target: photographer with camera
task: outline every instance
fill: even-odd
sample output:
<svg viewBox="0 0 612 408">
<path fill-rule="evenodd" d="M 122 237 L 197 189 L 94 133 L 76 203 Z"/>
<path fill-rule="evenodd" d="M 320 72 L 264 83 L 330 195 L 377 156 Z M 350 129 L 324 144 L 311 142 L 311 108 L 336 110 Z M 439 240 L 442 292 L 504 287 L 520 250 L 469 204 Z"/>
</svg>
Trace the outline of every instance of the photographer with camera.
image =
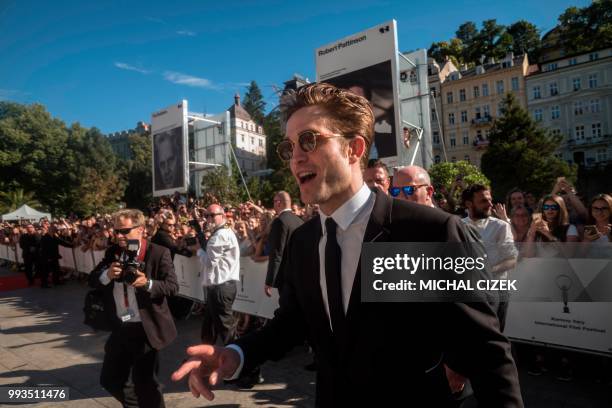
<svg viewBox="0 0 612 408">
<path fill-rule="evenodd" d="M 145 221 L 143 213 L 138 210 L 126 209 L 116 212 L 113 216 L 116 243 L 107 249 L 104 258 L 90 274 L 90 286 L 103 289 L 105 310 L 111 323 L 112 332 L 105 346 L 105 354 L 101 376 L 101 385 L 126 407 L 165 407 L 162 393 L 157 380 L 158 368 L 158 351 L 172 342 L 177 334 L 173 319 L 169 311 L 166 297 L 174 295 L 178 292 L 178 285 L 169 249 L 148 242 L 143 238 Z"/>
</svg>

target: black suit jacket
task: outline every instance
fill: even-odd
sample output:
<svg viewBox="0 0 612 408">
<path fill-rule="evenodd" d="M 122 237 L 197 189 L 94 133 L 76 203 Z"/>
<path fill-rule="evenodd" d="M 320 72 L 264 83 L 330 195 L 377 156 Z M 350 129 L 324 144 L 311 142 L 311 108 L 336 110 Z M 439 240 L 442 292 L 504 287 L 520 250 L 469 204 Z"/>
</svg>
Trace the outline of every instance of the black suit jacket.
<svg viewBox="0 0 612 408">
<path fill-rule="evenodd" d="M 171 259 L 175 258 L 174 257 L 176 253 L 187 257 L 191 257 L 192 255 L 191 251 L 186 248 L 179 248 L 176 244 L 174 239 L 170 235 L 167 231 L 160 229 L 152 238 L 151 242 L 161 246 L 169 249 L 171 254 Z"/>
<path fill-rule="evenodd" d="M 152 288 L 150 292 L 143 288 L 136 288 L 135 292 L 142 324 L 151 346 L 158 350 L 170 344 L 176 337 L 177 333 L 173 318 L 169 310 L 166 297 L 174 295 L 178 292 L 178 284 L 169 250 L 153 243 L 148 243 L 144 261 L 145 265 L 145 273 L 147 277 L 154 280 Z M 116 314 L 116 308 L 113 293 L 115 283 L 113 279 L 107 286 L 100 283 L 99 278 L 116 259 L 119 252 L 118 246 L 114 245 L 107 249 L 103 259 L 90 274 L 89 281 L 90 286 L 96 288 L 102 288 L 104 292 L 105 306 L 116 329 L 121 323 Z"/>
<path fill-rule="evenodd" d="M 279 359 L 290 349 L 308 337 L 317 356 L 316 404 L 320 407 L 361 406 L 389 406 L 442 407 L 448 403 L 449 390 L 442 362 L 449 362 L 452 368 L 470 379 L 477 399 L 482 407 L 523 407 L 517 373 L 511 354 L 509 341 L 500 333 L 498 321 L 491 307 L 485 303 L 361 303 L 361 279 L 359 269 L 356 274 L 347 313 L 348 335 L 344 343 L 334 336 L 324 307 L 319 280 L 319 258 L 318 245 L 321 234 L 320 218 L 316 217 L 294 231 L 287 253 L 285 284 L 275 316 L 261 331 L 246 336 L 235 342 L 244 350 L 244 371 L 269 359 Z M 378 191 L 376 201 L 365 232 L 364 242 L 451 242 L 468 241 L 471 236 L 459 218 L 436 209 L 393 199 Z"/>
<path fill-rule="evenodd" d="M 269 258 L 265 285 L 281 288 L 283 283 L 283 275 L 281 265 L 284 253 L 290 238 L 293 233 L 299 226 L 303 225 L 303 220 L 290 211 L 282 211 L 279 215 L 272 223 L 268 240 L 269 248 Z"/>
</svg>

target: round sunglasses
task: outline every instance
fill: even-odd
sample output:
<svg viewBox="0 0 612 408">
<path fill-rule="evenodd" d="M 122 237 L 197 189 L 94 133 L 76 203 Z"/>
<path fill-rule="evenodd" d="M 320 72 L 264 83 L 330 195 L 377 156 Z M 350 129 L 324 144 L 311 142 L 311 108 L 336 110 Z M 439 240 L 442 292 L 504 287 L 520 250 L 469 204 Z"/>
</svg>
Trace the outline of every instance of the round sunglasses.
<svg viewBox="0 0 612 408">
<path fill-rule="evenodd" d="M 389 192 L 392 197 L 398 197 L 401 191 L 406 197 L 413 195 L 416 190 L 417 189 L 424 186 L 426 186 L 429 184 L 423 184 L 419 185 L 411 186 L 413 185 L 394 187 L 389 188 Z"/>
<path fill-rule="evenodd" d="M 312 130 L 306 130 L 298 134 L 298 145 L 303 152 L 307 153 L 315 151 L 317 147 L 317 141 L 324 141 L 335 138 L 340 138 L 344 137 L 343 135 L 333 134 L 326 135 Z M 285 139 L 277 145 L 276 151 L 280 159 L 284 161 L 288 161 L 292 158 L 295 145 L 290 139 Z"/>
</svg>

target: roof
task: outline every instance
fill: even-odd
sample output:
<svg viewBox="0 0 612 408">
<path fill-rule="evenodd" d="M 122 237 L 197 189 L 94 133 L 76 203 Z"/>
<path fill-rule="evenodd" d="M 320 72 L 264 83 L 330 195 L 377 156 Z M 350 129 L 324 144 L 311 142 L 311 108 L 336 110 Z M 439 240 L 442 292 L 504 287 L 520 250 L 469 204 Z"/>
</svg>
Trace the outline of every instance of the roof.
<svg viewBox="0 0 612 408">
<path fill-rule="evenodd" d="M 25 204 L 16 210 L 10 213 L 2 215 L 2 221 L 27 220 L 33 220 L 37 221 L 43 218 L 51 219 L 51 214 L 38 211 Z"/>
<path fill-rule="evenodd" d="M 235 118 L 236 118 L 247 121 L 252 121 L 252 119 L 250 115 L 240 104 L 240 97 L 237 93 L 234 98 L 235 99 L 235 103 L 230 107 L 228 109 L 230 113 L 230 117 Z"/>
<path fill-rule="evenodd" d="M 490 63 L 484 64 L 484 73 L 478 75 L 484 75 L 493 72 L 500 71 L 504 69 L 510 69 L 508 68 L 502 68 L 501 64 L 505 60 L 501 60 L 494 63 Z M 477 75 L 476 72 L 477 67 L 473 67 L 465 71 L 459 71 L 460 75 L 461 75 L 461 79 L 472 77 Z M 521 55 L 513 58 L 513 67 L 522 66 L 525 55 Z"/>
</svg>

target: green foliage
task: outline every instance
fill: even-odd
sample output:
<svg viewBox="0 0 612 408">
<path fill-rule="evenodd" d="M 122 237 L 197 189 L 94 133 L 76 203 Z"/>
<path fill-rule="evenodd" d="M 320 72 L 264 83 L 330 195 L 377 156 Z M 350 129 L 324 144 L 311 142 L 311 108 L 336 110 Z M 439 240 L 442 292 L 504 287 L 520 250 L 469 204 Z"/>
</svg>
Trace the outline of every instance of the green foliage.
<svg viewBox="0 0 612 408">
<path fill-rule="evenodd" d="M 261 91 L 254 79 L 250 84 L 244 96 L 244 99 L 242 105 L 245 110 L 249 113 L 251 117 L 256 123 L 260 125 L 264 122 L 265 102 L 262 95 Z"/>
<path fill-rule="evenodd" d="M 228 170 L 224 165 L 207 170 L 205 174 L 203 175 L 201 183 L 203 192 L 205 192 L 205 196 L 211 196 L 220 203 L 224 205 L 228 204 L 235 205 L 245 201 L 242 196 L 241 190 L 244 190 L 241 183 L 237 184 L 234 176 L 236 172 L 235 170 L 231 178 Z M 208 205 L 214 201 L 205 198 L 205 204 Z"/>
<path fill-rule="evenodd" d="M 506 56 L 511 51 L 518 55 L 527 52 L 533 61 L 540 53 L 541 43 L 538 30 L 534 25 L 524 20 L 520 20 L 507 27 L 499 24 L 494 18 L 482 22 L 480 30 L 475 23 L 471 21 L 466 22 L 460 25 L 456 32 L 456 37 L 446 41 L 432 43 L 427 54 L 438 61 L 444 61 L 446 57 L 450 58 L 455 65 L 463 65 L 474 66 L 479 64 L 482 56 L 500 59 Z"/>
<path fill-rule="evenodd" d="M 428 171 L 431 181 L 437 192 L 442 193 L 446 196 L 451 193 L 453 185 L 458 178 L 462 179 L 464 187 L 468 187 L 473 184 L 479 184 L 490 185 L 489 179 L 474 165 L 466 161 L 460 161 L 456 162 L 443 162 L 432 165 Z M 454 197 L 450 197 L 456 202 L 460 202 L 460 197 L 461 191 L 458 189 L 454 191 Z"/>
<path fill-rule="evenodd" d="M 529 115 L 527 111 L 520 106 L 512 93 L 508 93 L 503 102 L 503 115 L 495 120 L 489 136 L 490 145 L 482 158 L 481 167 L 483 171 L 491 180 L 492 193 L 501 200 L 511 188 L 519 187 L 538 196 L 550 191 L 557 177 L 563 176 L 572 181 L 576 179 L 576 169 L 554 155 L 561 142 L 560 137 L 553 136 L 546 130 L 539 127 Z"/>
<path fill-rule="evenodd" d="M 144 134 L 134 133 L 128 136 L 132 155 L 132 159 L 123 163 L 125 173 L 127 177 L 127 185 L 124 196 L 124 200 L 128 208 L 136 208 L 145 209 L 152 199 L 152 154 L 151 137 L 150 133 Z"/>
<path fill-rule="evenodd" d="M 594 0 L 590 5 L 583 8 L 571 7 L 567 8 L 559 17 L 560 39 L 567 54 L 571 53 L 586 52 L 592 50 L 605 48 L 612 46 L 612 1 L 608 0 Z"/>
<path fill-rule="evenodd" d="M 118 165 L 109 143 L 97 129 L 84 129 L 77 122 L 69 128 L 60 120 L 52 117 L 43 106 L 38 104 L 24 105 L 7 102 L 0 102 L 0 182 L 9 190 L 22 189 L 36 194 L 38 201 L 56 215 L 74 212 L 80 215 L 113 209 L 123 194 L 124 184 L 118 171 Z"/>
<path fill-rule="evenodd" d="M 14 211 L 24 205 L 24 204 L 36 209 L 39 210 L 43 209 L 42 205 L 36 200 L 34 193 L 30 192 L 24 192 L 24 190 L 20 188 L 12 191 L 4 192 L 0 192 L 0 212 L 5 213 Z"/>
</svg>

